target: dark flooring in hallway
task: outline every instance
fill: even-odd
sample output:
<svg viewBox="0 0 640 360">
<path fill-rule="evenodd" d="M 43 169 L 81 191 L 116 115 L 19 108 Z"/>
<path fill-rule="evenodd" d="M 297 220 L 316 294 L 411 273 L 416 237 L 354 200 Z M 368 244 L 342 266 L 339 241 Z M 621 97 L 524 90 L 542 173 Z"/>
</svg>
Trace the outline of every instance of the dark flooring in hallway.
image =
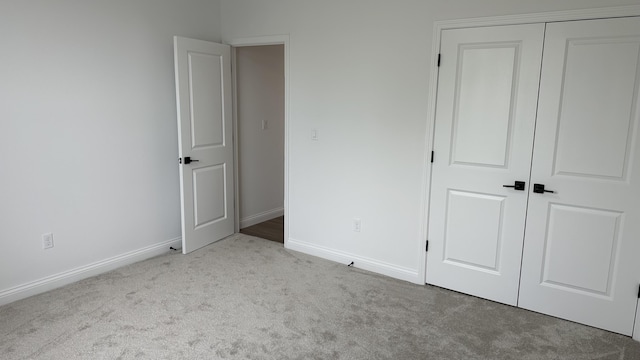
<svg viewBox="0 0 640 360">
<path fill-rule="evenodd" d="M 284 244 L 284 215 L 258 224 L 241 229 L 240 233 L 248 235 L 254 236 Z"/>
</svg>

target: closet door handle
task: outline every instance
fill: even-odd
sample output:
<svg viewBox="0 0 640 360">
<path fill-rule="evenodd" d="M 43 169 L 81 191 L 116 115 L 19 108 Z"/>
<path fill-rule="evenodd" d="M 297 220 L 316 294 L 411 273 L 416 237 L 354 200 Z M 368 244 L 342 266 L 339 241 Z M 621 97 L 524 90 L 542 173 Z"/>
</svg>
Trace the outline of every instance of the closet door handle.
<svg viewBox="0 0 640 360">
<path fill-rule="evenodd" d="M 536 193 L 542 194 L 545 193 L 555 193 L 555 191 L 549 190 L 545 190 L 545 185 L 543 184 L 534 184 L 533 192 Z"/>
<path fill-rule="evenodd" d="M 503 185 L 503 187 L 508 188 L 514 188 L 514 190 L 520 191 L 524 191 L 526 183 L 522 181 L 516 181 L 515 180 L 514 185 Z"/>
</svg>

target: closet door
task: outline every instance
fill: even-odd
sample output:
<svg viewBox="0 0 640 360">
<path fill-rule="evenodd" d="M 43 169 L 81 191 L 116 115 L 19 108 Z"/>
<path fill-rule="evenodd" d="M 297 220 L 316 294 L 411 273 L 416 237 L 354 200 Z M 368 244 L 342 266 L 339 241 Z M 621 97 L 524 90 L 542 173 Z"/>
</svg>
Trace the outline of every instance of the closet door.
<svg viewBox="0 0 640 360">
<path fill-rule="evenodd" d="M 640 18 L 624 18 L 547 24 L 539 102 L 523 260 L 519 306 L 544 313 L 628 335 L 632 333 L 640 279 L 640 155 L 638 143 L 638 101 L 640 38 Z M 544 185 L 544 192 L 534 192 L 534 183 Z"/>
<path fill-rule="evenodd" d="M 509 304 L 515 305 L 517 300 L 527 200 L 527 191 L 530 169 L 544 29 L 544 24 L 448 30 L 442 31 L 441 56 L 434 144 L 435 157 L 432 176 L 426 282 L 435 285 Z M 524 182 L 521 187 L 514 188 L 516 181 Z"/>
</svg>

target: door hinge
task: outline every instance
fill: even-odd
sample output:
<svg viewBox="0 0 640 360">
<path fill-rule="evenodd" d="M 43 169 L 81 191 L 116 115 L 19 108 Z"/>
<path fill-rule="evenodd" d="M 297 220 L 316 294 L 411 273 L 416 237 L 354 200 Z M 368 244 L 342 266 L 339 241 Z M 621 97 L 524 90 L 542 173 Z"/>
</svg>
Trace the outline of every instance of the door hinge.
<svg viewBox="0 0 640 360">
<path fill-rule="evenodd" d="M 426 244 L 425 251 L 428 252 L 429 246 L 429 242 L 427 239 Z"/>
<path fill-rule="evenodd" d="M 431 152 L 431 157 L 430 162 L 433 163 L 434 161 L 434 151 Z"/>
<path fill-rule="evenodd" d="M 437 63 L 437 67 L 440 67 L 441 63 L 441 54 L 438 54 Z"/>
<path fill-rule="evenodd" d="M 639 284 L 638 297 L 640 300 L 640 286 Z"/>
</svg>

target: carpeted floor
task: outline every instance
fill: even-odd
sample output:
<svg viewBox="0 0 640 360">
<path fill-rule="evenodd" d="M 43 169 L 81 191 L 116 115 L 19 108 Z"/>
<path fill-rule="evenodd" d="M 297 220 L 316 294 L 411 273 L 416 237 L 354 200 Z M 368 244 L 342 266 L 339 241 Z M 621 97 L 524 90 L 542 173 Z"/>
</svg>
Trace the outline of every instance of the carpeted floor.
<svg viewBox="0 0 640 360">
<path fill-rule="evenodd" d="M 43 294 L 0 307 L 0 359 L 296 359 L 608 359 L 640 359 L 640 344 L 626 337 L 519 309 L 429 286 L 420 286 L 388 278 L 284 249 L 281 244 L 238 234 L 188 255 L 173 253 L 138 263 Z"/>
</svg>

